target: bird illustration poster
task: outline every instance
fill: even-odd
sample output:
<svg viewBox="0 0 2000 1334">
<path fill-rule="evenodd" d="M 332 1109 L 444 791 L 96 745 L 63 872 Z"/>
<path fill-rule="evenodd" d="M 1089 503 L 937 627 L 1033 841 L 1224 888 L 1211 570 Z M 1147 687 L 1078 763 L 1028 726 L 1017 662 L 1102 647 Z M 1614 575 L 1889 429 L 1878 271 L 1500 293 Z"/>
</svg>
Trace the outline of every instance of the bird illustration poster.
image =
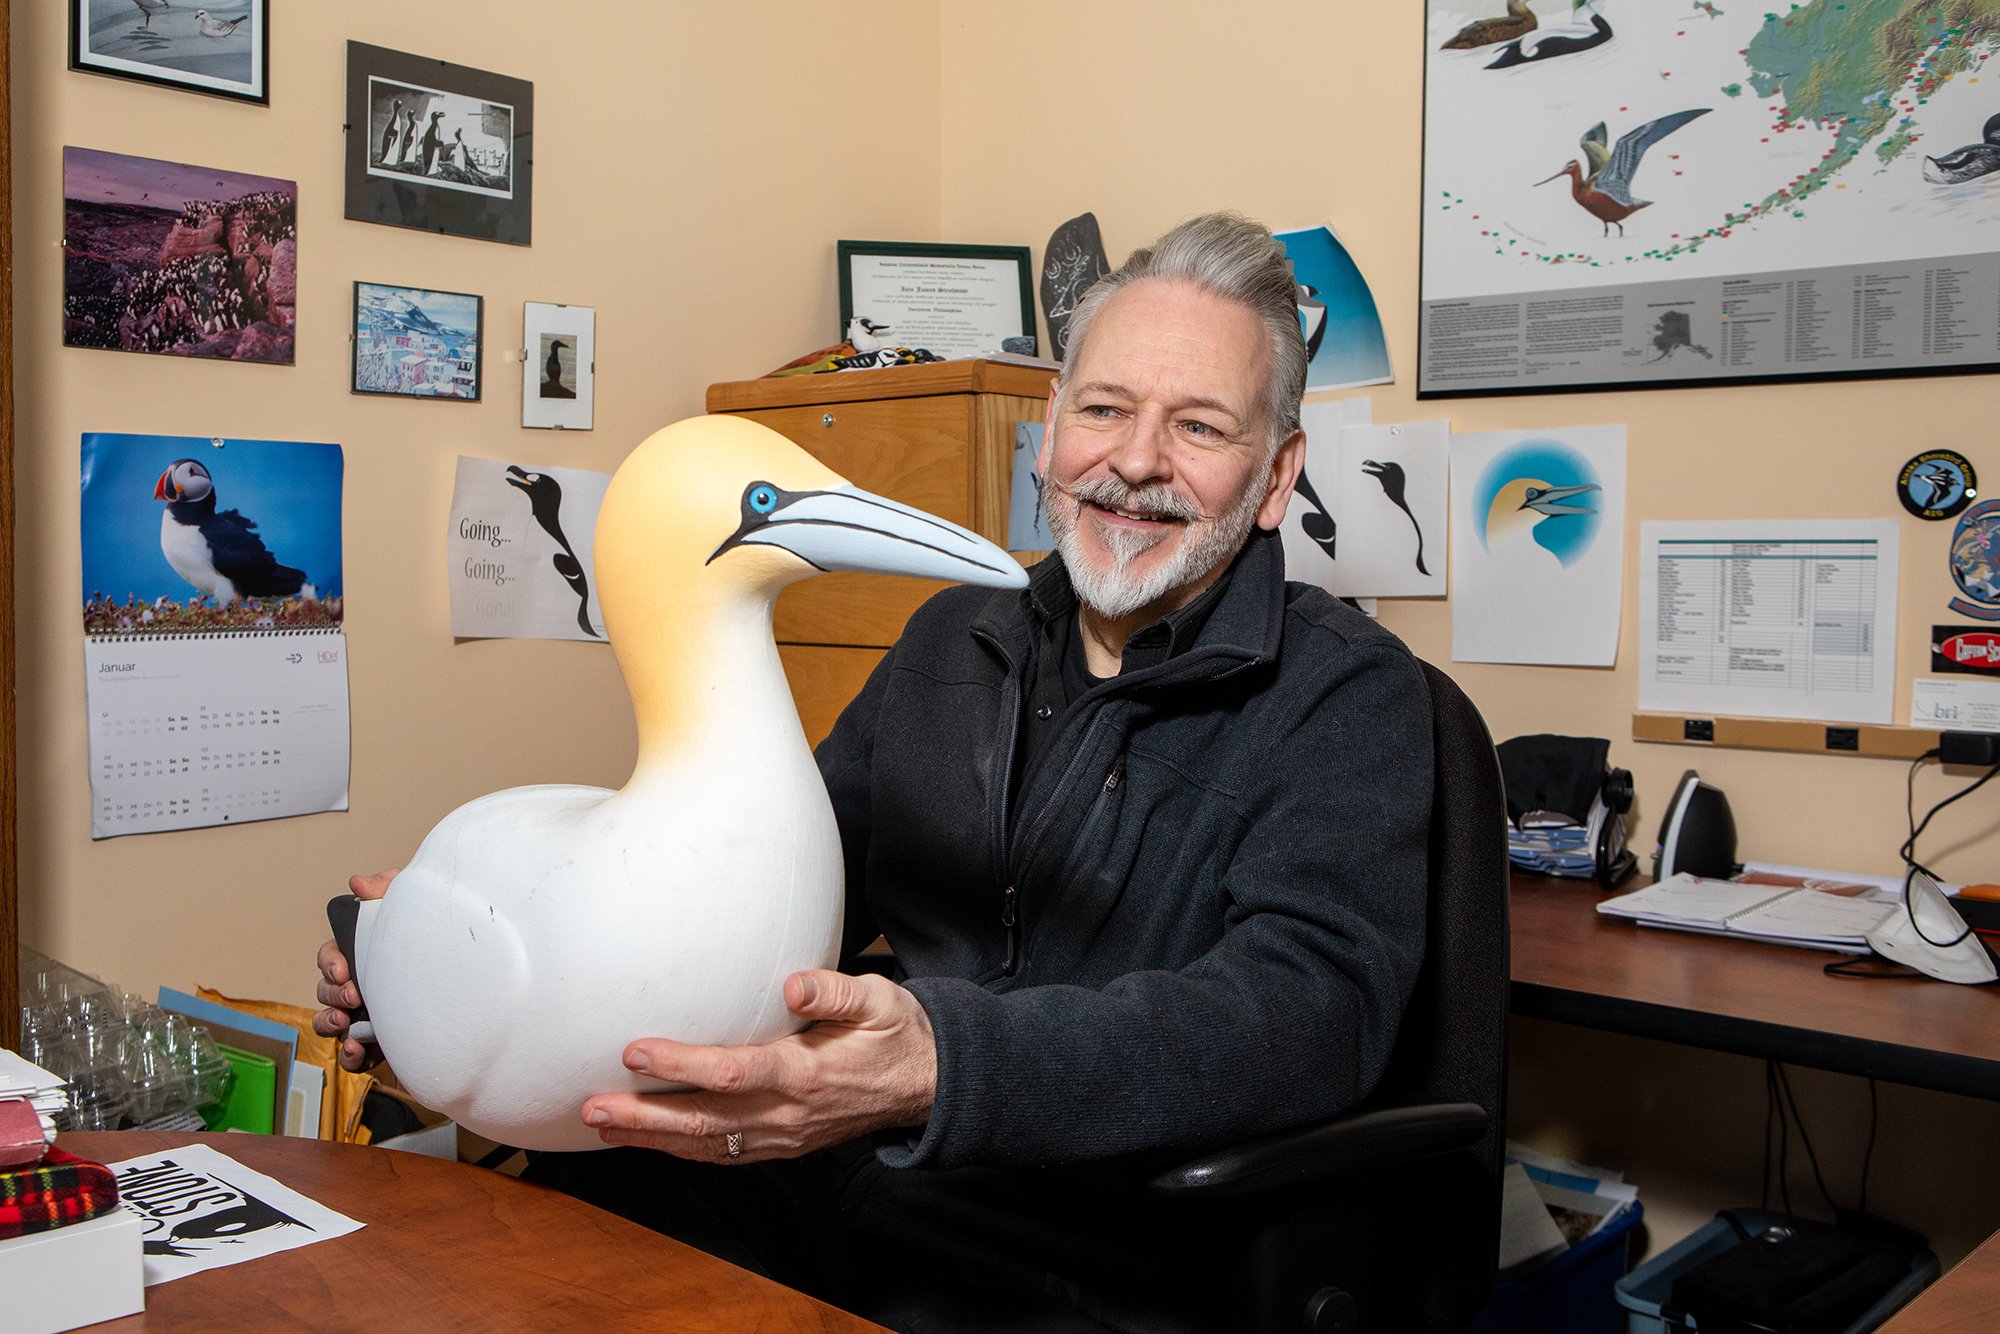
<svg viewBox="0 0 2000 1334">
<path fill-rule="evenodd" d="M 297 293 L 296 183 L 290 180 L 75 147 L 63 148 L 64 235 L 62 336 L 65 346 L 288 365 L 293 364 Z"/>
<path fill-rule="evenodd" d="M 204 1144 L 189 1145 L 108 1164 L 117 1184 L 119 1206 L 142 1224 L 144 1282 L 147 1287 L 194 1273 L 224 1267 L 346 1235 L 365 1226 Z"/>
<path fill-rule="evenodd" d="M 1338 550 L 1339 536 L 1334 508 L 1336 497 L 1334 484 L 1339 472 L 1338 440 L 1343 429 L 1372 422 L 1372 400 L 1362 396 L 1340 399 L 1309 401 L 1301 406 L 1301 425 L 1306 433 L 1306 457 L 1280 530 L 1287 579 L 1326 585 Z"/>
<path fill-rule="evenodd" d="M 1392 375 L 1387 345 L 1376 304 L 1365 278 L 1330 223 L 1318 227 L 1276 234 L 1289 256 L 1298 289 L 1299 314 L 1309 353 L 1307 392 L 1391 383 Z"/>
<path fill-rule="evenodd" d="M 1042 422 L 1020 422 L 1015 425 L 1007 548 L 1011 551 L 1049 551 L 1056 547 L 1042 503 L 1041 477 L 1037 469 L 1045 428 Z"/>
<path fill-rule="evenodd" d="M 524 305 L 524 360 L 522 425 L 526 428 L 592 430 L 594 405 L 595 317 L 594 308 L 528 301 Z"/>
<path fill-rule="evenodd" d="M 464 638 L 536 638 L 606 642 L 595 577 L 594 543 L 597 515 L 611 475 L 590 471 L 463 456 L 457 460 L 447 550 L 453 636 Z"/>
<path fill-rule="evenodd" d="M 211 8 L 201 9 L 191 4 L 171 5 L 168 0 L 67 0 L 70 10 L 70 67 L 268 105 L 267 0 L 210 0 Z"/>
<path fill-rule="evenodd" d="M 1820 0 L 1754 6 L 1721 0 L 1427 0 L 1418 389 L 1419 397 L 1981 369 L 2000 364 L 2000 238 L 1991 224 L 2000 195 L 2000 106 L 1988 62 L 2000 54 L 2000 10 L 1992 0 Z"/>
<path fill-rule="evenodd" d="M 1616 661 L 1622 604 L 1626 431 L 1621 425 L 1456 435 L 1451 440 L 1453 539 L 1451 544 L 1453 661 L 1612 667 Z"/>
<path fill-rule="evenodd" d="M 1398 424 L 1347 426 L 1338 432 L 1332 471 L 1322 474 L 1320 493 L 1331 505 L 1337 536 L 1337 559 L 1315 562 L 1287 575 L 1317 583 L 1339 597 L 1443 597 L 1447 590 L 1447 532 L 1450 478 L 1449 422 L 1440 420 Z"/>
<path fill-rule="evenodd" d="M 335 444 L 150 435 L 96 433 L 83 436 L 81 452 L 82 614 L 95 838 L 348 809 L 349 743 L 341 526 L 343 451 Z"/>
</svg>

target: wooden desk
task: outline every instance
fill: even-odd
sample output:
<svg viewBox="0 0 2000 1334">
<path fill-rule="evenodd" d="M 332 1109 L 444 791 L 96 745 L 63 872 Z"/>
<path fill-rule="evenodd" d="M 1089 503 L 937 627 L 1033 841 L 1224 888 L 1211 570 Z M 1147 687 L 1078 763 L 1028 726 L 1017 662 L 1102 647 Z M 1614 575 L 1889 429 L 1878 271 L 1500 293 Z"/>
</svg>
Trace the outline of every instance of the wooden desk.
<svg viewBox="0 0 2000 1334">
<path fill-rule="evenodd" d="M 2000 987 L 1959 986 L 1928 979 L 1859 980 L 1827 977 L 1820 970 L 1837 956 L 1827 952 L 1642 927 L 1594 912 L 1603 895 L 1590 882 L 1515 874 L 1511 898 L 1511 1007 L 1514 1013 L 2000 1101 Z"/>
<path fill-rule="evenodd" d="M 71 1151 L 107 1163 L 201 1141 L 368 1226 L 345 1236 L 234 1266 L 190 1275 L 146 1290 L 146 1313 L 95 1327 L 106 1330 L 267 1331 L 289 1329 L 553 1330 L 572 1329 L 856 1334 L 881 1328 L 556 1192 L 471 1166 L 388 1150 L 285 1137 L 128 1131 L 67 1134 L 58 1142 Z"/>
<path fill-rule="evenodd" d="M 1882 1334 L 1987 1334 L 2000 1327 L 2000 1234 L 1995 1234 L 1882 1326 Z"/>
</svg>

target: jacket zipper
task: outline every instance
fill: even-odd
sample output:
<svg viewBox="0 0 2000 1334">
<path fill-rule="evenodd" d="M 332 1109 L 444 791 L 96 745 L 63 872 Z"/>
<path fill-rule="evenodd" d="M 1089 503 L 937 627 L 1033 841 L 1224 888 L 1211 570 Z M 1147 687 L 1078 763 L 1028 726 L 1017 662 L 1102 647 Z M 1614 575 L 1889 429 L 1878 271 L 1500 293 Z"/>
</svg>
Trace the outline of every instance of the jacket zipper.
<svg viewBox="0 0 2000 1334">
<path fill-rule="evenodd" d="M 1018 892 L 1015 884 L 1010 883 L 1004 888 L 1001 920 L 1005 933 L 1006 949 L 1002 972 L 1004 976 L 1014 976 L 1021 963 L 1021 937 L 1018 906 Z M 1121 751 L 1101 786 L 1101 797 L 1111 795 L 1123 781 L 1126 758 Z"/>
</svg>

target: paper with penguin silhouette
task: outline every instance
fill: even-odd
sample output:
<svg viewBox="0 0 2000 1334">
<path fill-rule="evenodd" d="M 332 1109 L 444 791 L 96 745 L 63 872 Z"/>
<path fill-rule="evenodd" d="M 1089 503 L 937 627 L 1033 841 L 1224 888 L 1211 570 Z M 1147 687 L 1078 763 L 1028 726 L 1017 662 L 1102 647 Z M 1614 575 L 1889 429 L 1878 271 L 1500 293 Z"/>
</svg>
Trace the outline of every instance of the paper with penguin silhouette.
<svg viewBox="0 0 2000 1334">
<path fill-rule="evenodd" d="M 1338 468 L 1338 440 L 1343 428 L 1370 423 L 1373 405 L 1366 396 L 1303 403 L 1300 423 L 1306 434 L 1306 458 L 1280 530 L 1287 579 L 1324 585 L 1338 551 L 1337 518 L 1332 510 L 1335 497 L 1333 484 Z"/>
<path fill-rule="evenodd" d="M 111 1164 L 123 1209 L 142 1223 L 146 1286 L 335 1238 L 360 1229 L 366 1224 L 329 1209 L 208 1146 L 195 1144 Z"/>
<path fill-rule="evenodd" d="M 597 514 L 611 475 L 576 469 L 461 456 L 458 460 L 446 547 L 453 635 L 462 638 L 516 637 L 607 642 L 597 598 L 593 549 Z"/>
<path fill-rule="evenodd" d="M 1449 423 L 1441 420 L 1401 424 L 1348 426 L 1338 432 L 1330 469 L 1320 468 L 1320 496 L 1331 508 L 1336 536 L 1333 560 L 1324 556 L 1289 576 L 1314 581 L 1340 597 L 1440 597 L 1445 595 L 1449 480 Z"/>
</svg>

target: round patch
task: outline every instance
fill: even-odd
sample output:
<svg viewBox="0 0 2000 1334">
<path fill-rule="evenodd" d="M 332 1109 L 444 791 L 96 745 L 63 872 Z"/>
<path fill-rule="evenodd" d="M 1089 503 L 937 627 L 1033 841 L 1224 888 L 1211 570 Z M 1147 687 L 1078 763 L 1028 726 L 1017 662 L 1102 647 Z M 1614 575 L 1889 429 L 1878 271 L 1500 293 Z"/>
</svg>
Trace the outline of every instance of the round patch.
<svg viewBox="0 0 2000 1334">
<path fill-rule="evenodd" d="M 1949 558 L 1951 574 L 1963 596 L 1948 603 L 1952 610 L 1971 619 L 1986 622 L 2000 621 L 2000 501 L 1988 500 L 1975 506 L 1961 518 L 1953 535 Z"/>
<path fill-rule="evenodd" d="M 1920 454 L 1907 462 L 1898 474 L 1897 497 L 1908 512 L 1925 520 L 1948 519 L 1958 514 L 1977 497 L 1976 473 L 1966 456 L 1952 450 L 1931 450 Z"/>
</svg>

